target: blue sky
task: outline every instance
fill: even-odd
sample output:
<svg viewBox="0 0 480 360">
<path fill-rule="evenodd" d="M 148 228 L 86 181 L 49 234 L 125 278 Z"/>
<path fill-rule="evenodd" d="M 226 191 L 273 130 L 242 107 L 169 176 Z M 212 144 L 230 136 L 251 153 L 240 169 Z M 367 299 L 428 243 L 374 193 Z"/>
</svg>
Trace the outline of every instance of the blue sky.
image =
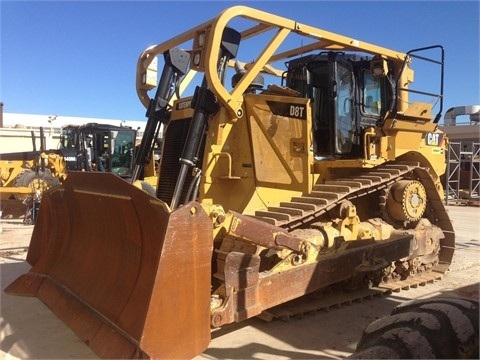
<svg viewBox="0 0 480 360">
<path fill-rule="evenodd" d="M 254 7 L 310 25 L 403 52 L 416 48 L 439 44 L 445 48 L 445 98 L 443 114 L 449 107 L 480 104 L 479 49 L 479 1 L 237 1 L 57 1 L 16 1 L 0 0 L 1 39 L 0 78 L 0 99 L 4 104 L 4 111 L 12 113 L 49 114 L 127 120 L 145 120 L 145 110 L 137 98 L 135 87 L 135 74 L 137 58 L 144 49 L 151 45 L 160 43 L 215 16 L 227 7 L 241 4 Z"/>
</svg>

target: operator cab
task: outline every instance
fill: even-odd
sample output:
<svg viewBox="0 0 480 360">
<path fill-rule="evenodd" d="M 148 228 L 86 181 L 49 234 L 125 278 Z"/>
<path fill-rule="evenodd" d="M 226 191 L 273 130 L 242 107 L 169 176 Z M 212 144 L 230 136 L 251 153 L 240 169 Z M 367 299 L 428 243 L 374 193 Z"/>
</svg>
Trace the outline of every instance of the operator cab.
<svg viewBox="0 0 480 360">
<path fill-rule="evenodd" d="M 390 109 L 393 102 L 393 87 L 394 81 L 383 74 L 374 77 L 372 66 L 378 59 L 358 56 L 341 52 L 323 52 L 316 55 L 311 55 L 292 60 L 287 64 L 286 85 L 300 93 L 302 97 L 310 98 L 312 105 L 312 113 L 314 152 L 316 159 L 326 159 L 335 157 L 346 158 L 356 158 L 362 156 L 363 134 L 366 128 L 378 125 Z M 389 69 L 389 76 L 393 72 Z"/>
<path fill-rule="evenodd" d="M 136 131 L 128 127 L 121 127 L 105 124 L 90 123 L 82 126 L 70 125 L 63 128 L 60 140 L 59 151 L 63 155 L 68 171 L 91 171 L 112 172 L 123 178 L 131 177 L 133 169 L 133 161 L 132 161 L 136 138 Z"/>
</svg>

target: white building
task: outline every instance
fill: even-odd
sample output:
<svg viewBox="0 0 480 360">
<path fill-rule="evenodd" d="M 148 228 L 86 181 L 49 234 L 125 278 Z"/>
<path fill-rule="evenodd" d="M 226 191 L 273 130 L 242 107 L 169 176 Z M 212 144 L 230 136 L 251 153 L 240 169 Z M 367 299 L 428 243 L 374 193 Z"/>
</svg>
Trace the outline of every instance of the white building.
<svg viewBox="0 0 480 360">
<path fill-rule="evenodd" d="M 91 123 L 108 124 L 118 126 L 125 126 L 138 130 L 137 139 L 141 139 L 147 121 L 126 121 L 111 119 L 90 118 L 55 115 L 24 114 L 14 113 L 2 113 L 0 120 L 0 154 L 14 152 L 30 151 L 34 149 L 34 142 L 36 150 L 40 150 L 41 129 L 43 129 L 46 149 L 57 149 L 62 127 L 66 125 L 81 125 Z"/>
</svg>

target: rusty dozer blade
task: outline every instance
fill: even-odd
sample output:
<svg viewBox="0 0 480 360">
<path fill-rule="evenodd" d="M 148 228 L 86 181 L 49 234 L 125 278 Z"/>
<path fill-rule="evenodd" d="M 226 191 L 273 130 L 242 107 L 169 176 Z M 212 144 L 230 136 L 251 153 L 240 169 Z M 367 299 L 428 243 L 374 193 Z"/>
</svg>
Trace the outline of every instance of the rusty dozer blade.
<svg viewBox="0 0 480 360">
<path fill-rule="evenodd" d="M 211 221 L 199 204 L 192 202 L 172 212 L 164 203 L 114 175 L 109 173 L 79 173 L 71 172 L 63 186 L 48 192 L 43 197 L 38 219 L 33 232 L 27 259 L 32 266 L 30 272 L 21 276 L 5 289 L 8 294 L 37 296 L 60 318 L 101 358 L 190 358 L 202 352 L 210 343 L 210 291 L 211 259 L 213 247 Z"/>
</svg>

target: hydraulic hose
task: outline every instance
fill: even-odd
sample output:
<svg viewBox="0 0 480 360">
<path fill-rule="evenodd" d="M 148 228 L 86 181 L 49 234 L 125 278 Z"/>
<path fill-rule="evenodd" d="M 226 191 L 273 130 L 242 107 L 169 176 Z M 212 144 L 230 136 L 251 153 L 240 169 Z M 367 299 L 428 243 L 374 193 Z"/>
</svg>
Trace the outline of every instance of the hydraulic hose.
<svg viewBox="0 0 480 360">
<path fill-rule="evenodd" d="M 216 101 L 215 96 L 209 88 L 205 76 L 201 87 L 197 86 L 192 101 L 192 106 L 195 110 L 190 126 L 180 161 L 181 165 L 177 182 L 174 191 L 170 207 L 172 210 L 178 208 L 188 169 L 195 166 L 199 160 L 198 156 L 207 126 L 208 117 L 213 114 L 218 110 L 218 105 Z M 238 32 L 230 28 L 225 28 L 222 38 L 221 46 L 217 66 L 217 71 L 220 79 L 224 80 L 226 65 L 228 61 L 236 56 L 241 36 Z"/>
<path fill-rule="evenodd" d="M 153 147 L 153 139 L 158 133 L 161 123 L 167 121 L 169 113 L 168 108 L 169 100 L 174 92 L 176 80 L 185 74 L 188 68 L 190 58 L 190 54 L 177 48 L 173 48 L 164 53 L 165 63 L 155 96 L 151 101 L 146 114 L 148 118 L 140 146 L 135 158 L 133 174 L 131 183 L 139 179 L 142 169 L 150 160 L 151 154 Z"/>
</svg>

